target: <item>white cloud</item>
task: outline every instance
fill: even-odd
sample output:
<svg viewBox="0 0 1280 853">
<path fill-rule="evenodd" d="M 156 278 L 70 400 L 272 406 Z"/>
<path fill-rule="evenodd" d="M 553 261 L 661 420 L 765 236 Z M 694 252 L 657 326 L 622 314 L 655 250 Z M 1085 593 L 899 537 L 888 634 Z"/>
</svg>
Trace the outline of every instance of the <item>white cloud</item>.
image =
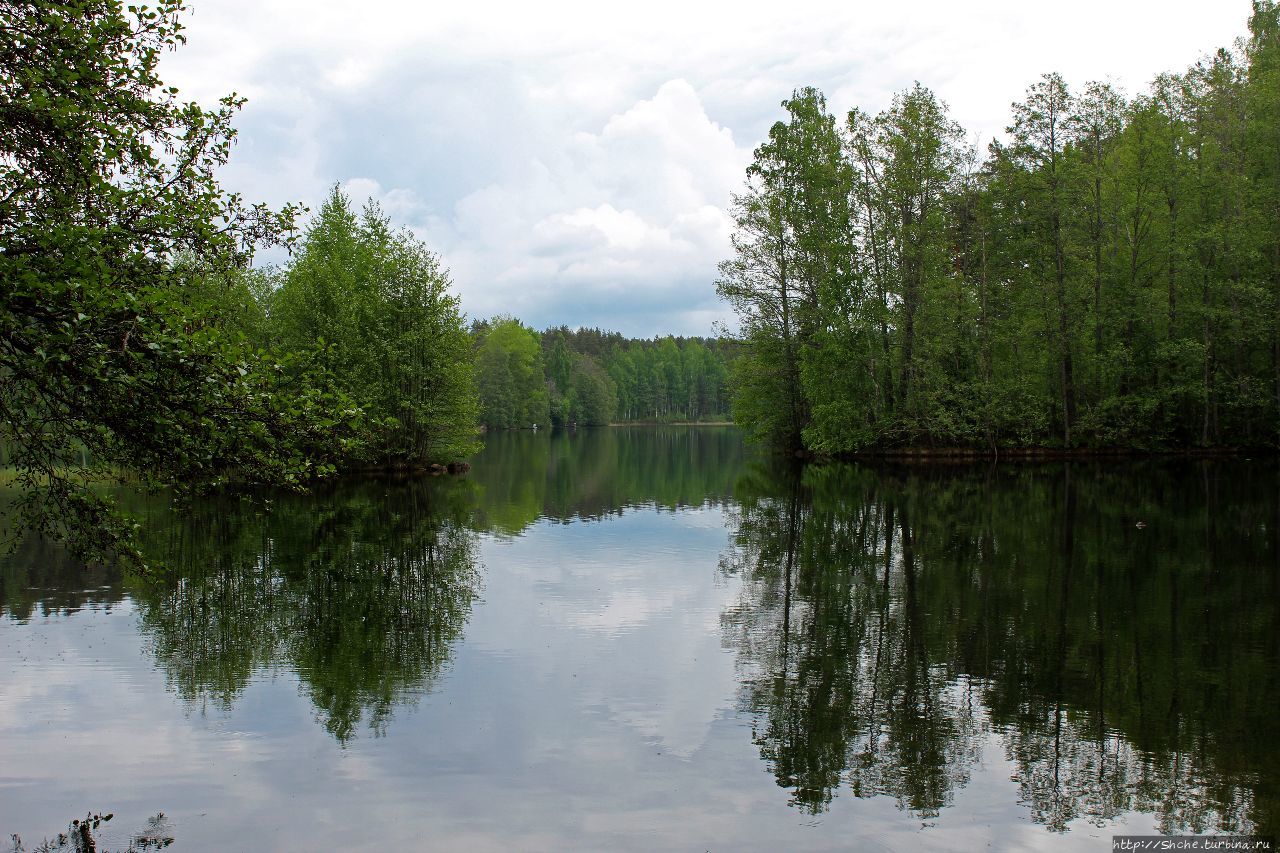
<svg viewBox="0 0 1280 853">
<path fill-rule="evenodd" d="M 1154 16 L 1148 3 L 1082 0 L 1070 9 L 1011 0 L 964 3 L 930 0 L 901 5 L 800 0 L 785 4 L 661 0 L 650 4 L 480 2 L 425 6 L 413 0 L 382 0 L 364 8 L 305 0 L 200 0 L 187 22 L 189 45 L 163 61 L 166 80 L 206 103 L 233 89 L 250 98 L 225 184 L 255 200 L 317 204 L 334 181 L 380 202 L 391 218 L 408 225 L 444 255 L 471 315 L 510 311 L 531 322 L 598 325 L 646 335 L 661 332 L 705 333 L 726 311 L 714 298 L 715 263 L 727 252 L 729 194 L 740 186 L 750 151 L 780 116 L 779 102 L 802 84 L 820 86 L 837 114 L 856 104 L 873 112 L 916 79 L 935 89 L 966 128 L 984 141 L 1003 130 L 1010 106 L 1043 71 L 1060 70 L 1074 84 L 1109 75 L 1130 91 L 1139 91 L 1156 72 L 1179 69 L 1243 32 L 1249 5 L 1170 0 Z"/>
<path fill-rule="evenodd" d="M 658 329 L 629 323 L 624 311 L 651 313 L 655 298 L 668 301 L 674 331 L 711 331 L 685 315 L 713 299 L 715 266 L 728 250 L 729 222 L 724 210 L 744 171 L 750 153 L 736 144 L 732 134 L 709 118 L 690 83 L 674 79 L 591 130 L 549 130 L 530 141 L 537 145 L 526 169 L 462 197 L 447 220 L 447 233 L 438 233 L 447 261 L 452 265 L 467 308 L 474 314 L 514 313 L 537 324 L 594 322 L 578 307 L 613 304 L 614 318 L 606 324 L 639 334 L 652 334 Z"/>
</svg>

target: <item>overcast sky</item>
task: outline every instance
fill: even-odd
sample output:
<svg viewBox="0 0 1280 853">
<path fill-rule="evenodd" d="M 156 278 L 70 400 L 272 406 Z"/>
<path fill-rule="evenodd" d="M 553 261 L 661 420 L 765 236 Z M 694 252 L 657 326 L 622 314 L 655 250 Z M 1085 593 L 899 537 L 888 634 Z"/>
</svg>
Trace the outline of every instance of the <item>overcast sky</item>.
<svg viewBox="0 0 1280 853">
<path fill-rule="evenodd" d="M 374 196 L 395 222 L 409 227 L 443 257 L 470 317 L 509 313 L 533 325 L 599 326 L 638 336 L 711 333 L 713 321 L 731 319 L 714 295 L 715 265 L 729 253 L 728 197 L 741 187 L 745 167 L 793 88 L 815 84 L 838 116 L 855 105 L 876 113 L 915 79 L 935 90 L 982 148 L 1007 123 L 1010 104 L 1043 72 L 1058 71 L 1076 88 L 1090 79 L 1110 79 L 1132 95 L 1161 71 L 1181 69 L 1246 32 L 1248 0 L 1078 0 L 1074 2 L 923 0 L 900 2 L 648 2 L 471 2 L 268 0 L 192 0 L 187 46 L 163 61 L 164 80 L 204 103 L 234 90 L 250 100 L 237 122 L 241 137 L 221 180 L 253 201 L 301 201 L 314 209 L 335 181 L 358 201 Z"/>
</svg>

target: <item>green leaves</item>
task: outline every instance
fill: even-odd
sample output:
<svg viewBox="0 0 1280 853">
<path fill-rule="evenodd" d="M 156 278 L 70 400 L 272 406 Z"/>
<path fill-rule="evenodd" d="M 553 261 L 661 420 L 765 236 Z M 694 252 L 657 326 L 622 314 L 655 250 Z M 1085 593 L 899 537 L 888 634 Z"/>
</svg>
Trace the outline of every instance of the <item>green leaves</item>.
<svg viewBox="0 0 1280 853">
<path fill-rule="evenodd" d="M 230 95 L 214 110 L 179 102 L 155 73 L 159 55 L 182 41 L 178 0 L 128 8 L 103 0 L 53 4 L 0 0 L 0 207 L 0 291 L 0 416 L 23 491 L 19 501 L 25 523 L 51 536 L 68 536 L 84 556 L 134 555 L 133 529 L 90 484 L 125 475 L 197 488 L 233 478 L 301 482 L 330 464 L 315 437 L 315 409 L 344 402 L 283 386 L 238 331 L 220 324 L 216 307 L 230 303 L 209 282 L 238 278 L 255 244 L 288 240 L 295 208 L 274 212 L 223 192 L 212 175 L 226 160 L 234 134 L 229 121 L 244 100 Z"/>
<path fill-rule="evenodd" d="M 448 462 L 469 455 L 475 448 L 477 405 L 471 370 L 470 340 L 450 281 L 437 256 L 407 231 L 395 231 L 376 205 L 370 204 L 358 218 L 347 199 L 336 187 L 309 226 L 295 260 L 278 274 L 279 288 L 257 287 L 258 304 L 266 310 L 262 328 L 277 351 L 301 355 L 320 369 L 319 387 L 344 395 L 367 418 L 358 453 L 353 445 L 345 466 L 421 467 L 434 462 Z"/>
<path fill-rule="evenodd" d="M 492 320 L 476 348 L 475 361 L 481 408 L 481 422 L 491 428 L 526 428 L 536 424 L 550 426 L 551 414 L 539 335 L 515 319 L 499 317 Z"/>
<path fill-rule="evenodd" d="M 754 163 L 747 169 L 748 191 L 734 200 L 735 257 L 721 264 L 717 292 L 734 306 L 748 346 L 769 343 L 770 358 L 740 362 L 740 368 L 750 364 L 751 377 L 738 370 L 739 389 L 748 381 L 758 390 L 735 399 L 735 418 L 755 435 L 789 450 L 801 448 L 801 433 L 810 416 L 810 404 L 801 387 L 801 363 L 818 344 L 819 332 L 829 320 L 822 305 L 849 287 L 852 272 L 850 198 L 852 171 L 843 157 L 841 139 L 820 91 L 805 87 L 783 102 L 789 121 L 775 123 L 766 142 L 756 149 Z M 748 400 L 751 393 L 761 395 L 761 400 Z"/>
<path fill-rule="evenodd" d="M 753 435 L 781 448 L 837 453 L 916 445 L 994 449 L 1002 445 L 1161 448 L 1222 445 L 1275 446 L 1280 432 L 1280 68 L 1280 5 L 1260 0 L 1249 23 L 1253 37 L 1236 51 L 1222 50 L 1182 74 L 1158 77 L 1149 95 L 1130 101 L 1104 83 L 1087 83 L 1074 95 L 1060 75 L 1046 74 L 1015 104 L 1007 142 L 995 142 L 980 166 L 932 93 L 917 84 L 878 116 L 850 110 L 837 157 L 831 157 L 831 124 L 820 92 L 799 89 L 747 171 L 747 191 L 735 200 L 734 255 L 722 264 L 718 292 L 738 313 L 745 352 L 735 376 L 735 413 Z"/>
</svg>

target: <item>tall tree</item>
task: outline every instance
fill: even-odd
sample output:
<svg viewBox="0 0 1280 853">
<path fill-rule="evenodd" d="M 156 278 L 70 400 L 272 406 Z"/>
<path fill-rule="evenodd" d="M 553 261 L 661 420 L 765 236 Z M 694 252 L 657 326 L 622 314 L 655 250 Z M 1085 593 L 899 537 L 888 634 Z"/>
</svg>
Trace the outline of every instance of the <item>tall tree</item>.
<svg viewBox="0 0 1280 853">
<path fill-rule="evenodd" d="M 538 333 L 509 317 L 499 317 L 490 322 L 487 332 L 479 342 L 475 357 L 477 381 L 480 396 L 481 422 L 491 428 L 525 428 L 539 424 L 550 425 L 550 413 L 545 371 Z"/>
<path fill-rule="evenodd" d="M 1247 117 L 1246 144 L 1249 160 L 1247 166 L 1254 194 L 1253 205 L 1258 216 L 1257 245 L 1261 262 L 1261 278 L 1270 294 L 1270 324 L 1272 381 L 1277 428 L 1280 428 L 1280 5 L 1273 0 L 1255 0 L 1249 23 L 1250 37 L 1246 49 L 1249 66 L 1247 75 L 1245 101 Z"/>
<path fill-rule="evenodd" d="M 1060 404 L 1059 413 L 1063 444 L 1072 445 L 1072 427 L 1076 418 L 1077 395 L 1074 357 L 1076 314 L 1072 309 L 1075 299 L 1068 291 L 1069 264 L 1066 229 L 1071 212 L 1067 184 L 1068 163 L 1065 150 L 1069 140 L 1068 121 L 1073 109 L 1073 102 L 1065 82 L 1059 74 L 1048 74 L 1028 89 L 1025 101 L 1013 105 L 1013 123 L 1008 129 L 1012 142 L 1005 152 L 1020 171 L 1023 180 L 1021 194 L 1030 235 L 1028 260 L 1045 303 L 1046 335 L 1053 342 L 1055 378 Z"/>
<path fill-rule="evenodd" d="M 948 291 L 951 274 L 947 200 L 955 188 L 966 157 L 963 133 L 931 91 L 917 83 L 909 90 L 896 95 L 890 107 L 871 120 L 855 110 L 849 114 L 847 148 L 856 176 L 853 182 L 862 275 L 831 305 L 846 338 L 835 345 L 839 356 L 851 361 L 878 335 L 883 358 L 880 385 L 885 389 L 881 411 L 866 418 L 869 423 L 896 413 L 897 427 L 904 434 L 919 432 L 924 398 L 937 395 L 939 372 L 950 368 L 943 353 L 956 339 L 955 321 L 964 321 L 966 295 L 959 292 L 958 312 Z M 820 379 L 812 383 L 815 396 L 824 393 Z"/>
<path fill-rule="evenodd" d="M 1068 119 L 1068 131 L 1081 167 L 1076 179 L 1083 186 L 1084 210 L 1079 222 L 1087 251 L 1087 264 L 1092 287 L 1091 310 L 1093 331 L 1091 355 L 1096 370 L 1100 370 L 1103 360 L 1106 324 L 1103 302 L 1103 283 L 1108 274 L 1104 258 L 1112 242 L 1108 230 L 1113 227 L 1116 188 L 1114 147 L 1124 125 L 1124 100 L 1109 84 L 1094 82 L 1087 85 Z M 1149 224 L 1145 186 L 1137 190 L 1130 231 L 1131 263 Z M 1139 144 L 1135 151 L 1135 172 L 1141 182 L 1149 179 L 1146 166 L 1147 146 Z M 1101 380 L 1095 378 L 1095 384 L 1100 386 Z"/>
<path fill-rule="evenodd" d="M 840 138 L 821 92 L 806 87 L 782 103 L 789 121 L 774 123 L 767 142 L 758 147 L 748 173 L 748 190 L 734 200 L 734 258 L 721 264 L 717 290 L 738 313 L 742 336 L 750 344 L 735 366 L 738 391 L 735 398 L 735 417 L 752 432 L 795 451 L 803 447 L 802 431 L 809 421 L 809 407 L 801 386 L 801 366 L 815 342 L 821 293 L 840 289 L 850 276 L 848 229 L 849 169 L 842 156 Z"/>
<path fill-rule="evenodd" d="M 283 271 L 282 285 L 268 296 L 268 314 L 278 348 L 305 355 L 321 364 L 325 379 L 369 415 L 372 427 L 364 463 L 395 466 L 450 461 L 474 451 L 477 411 L 470 354 L 471 344 L 456 297 L 449 292 L 450 281 L 438 258 L 407 231 L 396 231 L 373 202 L 357 218 L 344 194 L 335 186 L 306 232 L 298 257 Z"/>
</svg>

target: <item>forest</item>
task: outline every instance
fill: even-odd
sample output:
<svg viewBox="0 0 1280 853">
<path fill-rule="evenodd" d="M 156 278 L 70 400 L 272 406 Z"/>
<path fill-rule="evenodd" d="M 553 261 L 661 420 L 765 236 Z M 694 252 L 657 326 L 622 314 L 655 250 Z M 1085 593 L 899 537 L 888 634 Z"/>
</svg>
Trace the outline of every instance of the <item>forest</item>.
<svg viewBox="0 0 1280 853">
<path fill-rule="evenodd" d="M 473 323 L 477 391 L 481 407 L 481 422 L 488 428 L 527 428 L 536 424 L 557 426 L 596 425 L 626 422 L 672 423 L 727 420 L 729 409 L 728 366 L 732 341 L 668 336 L 651 340 L 624 338 L 621 334 L 594 329 L 571 330 L 564 326 L 537 332 L 511 317 L 500 317 Z"/>
<path fill-rule="evenodd" d="M 1247 37 L 1177 73 L 1161 74 L 1146 92 L 1131 98 L 1103 81 L 1072 89 L 1058 74 L 1046 74 L 1014 105 L 1006 137 L 993 141 L 982 160 L 937 97 L 918 82 L 875 116 L 856 107 L 837 117 L 816 88 L 797 89 L 754 156 L 743 191 L 734 198 L 733 254 L 721 264 L 718 291 L 739 316 L 743 351 L 733 370 L 734 418 L 755 437 L 785 450 L 825 455 L 913 448 L 999 449 L 1021 447 L 1158 449 L 1232 446 L 1275 447 L 1280 426 L 1280 7 L 1272 0 L 1255 0 Z"/>
</svg>

